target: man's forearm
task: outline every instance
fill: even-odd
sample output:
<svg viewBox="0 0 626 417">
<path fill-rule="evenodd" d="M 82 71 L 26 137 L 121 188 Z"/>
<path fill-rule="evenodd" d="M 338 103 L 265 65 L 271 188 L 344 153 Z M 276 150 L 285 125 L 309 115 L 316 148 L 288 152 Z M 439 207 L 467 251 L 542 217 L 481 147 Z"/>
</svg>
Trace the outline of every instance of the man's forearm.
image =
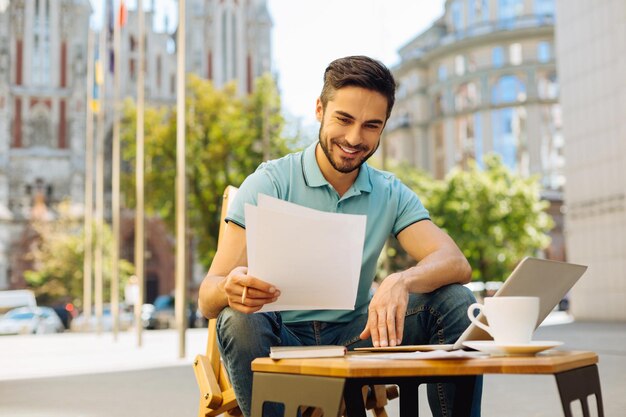
<svg viewBox="0 0 626 417">
<path fill-rule="evenodd" d="M 219 314 L 228 304 L 228 300 L 222 287 L 225 277 L 214 275 L 207 275 L 204 279 L 199 289 L 198 306 L 204 317 L 211 319 L 212 318 L 216 318 Z"/>
<path fill-rule="evenodd" d="M 415 266 L 403 271 L 397 273 L 400 279 L 404 281 L 406 286 L 411 293 L 429 293 L 443 286 L 454 283 L 465 284 L 471 281 L 471 268 L 465 257 L 457 251 L 438 250 L 430 254 L 424 258 Z"/>
</svg>

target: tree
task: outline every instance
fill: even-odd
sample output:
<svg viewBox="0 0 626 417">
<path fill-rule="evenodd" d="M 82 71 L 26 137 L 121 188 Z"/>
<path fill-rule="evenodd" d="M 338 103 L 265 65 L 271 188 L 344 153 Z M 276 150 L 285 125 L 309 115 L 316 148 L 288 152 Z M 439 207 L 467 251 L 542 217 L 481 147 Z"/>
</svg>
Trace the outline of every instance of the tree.
<svg viewBox="0 0 626 417">
<path fill-rule="evenodd" d="M 283 121 L 280 111 L 280 100 L 273 81 L 269 76 L 259 78 L 251 95 L 244 97 L 237 96 L 235 84 L 228 85 L 222 90 L 215 89 L 211 82 L 189 74 L 187 84 L 186 115 L 187 206 L 188 226 L 197 243 L 198 258 L 205 267 L 209 265 L 216 251 L 222 193 L 227 185 L 239 186 L 248 175 L 262 162 L 264 132 L 269 136 L 269 154 L 274 157 L 288 153 L 290 141 L 281 137 Z M 145 111 L 145 153 L 146 157 L 145 188 L 145 205 L 147 214 L 162 217 L 173 232 L 175 221 L 176 130 L 176 111 L 169 107 L 154 108 L 148 107 Z M 135 192 L 135 109 L 132 101 L 126 101 L 121 131 L 125 172 L 122 176 L 122 190 L 128 207 L 134 206 Z"/>
<path fill-rule="evenodd" d="M 70 301 L 81 307 L 83 299 L 83 278 L 84 234 L 80 217 L 72 215 L 69 203 L 64 202 L 59 205 L 58 210 L 59 216 L 57 220 L 38 220 L 31 223 L 31 227 L 35 232 L 37 237 L 33 242 L 29 256 L 33 264 L 33 269 L 25 271 L 24 276 L 27 283 L 34 291 L 38 300 L 46 305 L 66 301 Z M 111 230 L 106 224 L 102 235 L 103 243 L 103 278 L 104 286 L 103 291 L 105 299 L 110 299 L 110 284 L 112 265 L 111 249 L 113 242 Z M 133 265 L 122 258 L 119 262 L 121 288 L 134 271 Z M 92 247 L 95 247 L 95 238 Z"/>
<path fill-rule="evenodd" d="M 422 174 L 411 172 L 408 168 L 404 167 L 397 171 L 399 177 L 418 194 L 430 213 L 433 222 L 447 232 L 455 241 L 471 264 L 473 271 L 473 279 L 485 281 L 503 281 L 510 271 L 523 257 L 534 255 L 540 250 L 548 246 L 550 239 L 548 233 L 553 226 L 553 221 L 545 211 L 549 203 L 540 199 L 540 186 L 537 177 L 524 178 L 509 171 L 498 155 L 491 154 L 484 157 L 484 169 L 479 168 L 475 162 L 471 162 L 467 170 L 453 169 L 443 181 L 437 181 Z"/>
</svg>

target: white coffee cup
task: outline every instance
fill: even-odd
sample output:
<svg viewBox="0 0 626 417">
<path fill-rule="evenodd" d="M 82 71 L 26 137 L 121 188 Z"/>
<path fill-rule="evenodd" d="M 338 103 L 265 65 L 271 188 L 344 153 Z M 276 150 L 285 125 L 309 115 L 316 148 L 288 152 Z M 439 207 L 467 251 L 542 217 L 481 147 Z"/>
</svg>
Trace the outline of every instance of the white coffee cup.
<svg viewBox="0 0 626 417">
<path fill-rule="evenodd" d="M 473 323 L 490 334 L 497 345 L 522 345 L 530 343 L 534 331 L 537 324 L 539 309 L 539 301 L 538 297 L 508 297 L 505 296 L 501 297 L 489 297 L 484 299 L 484 304 L 474 303 L 468 307 L 468 316 Z M 480 310 L 487 319 L 488 325 L 481 322 L 474 314 L 475 310 Z"/>
</svg>

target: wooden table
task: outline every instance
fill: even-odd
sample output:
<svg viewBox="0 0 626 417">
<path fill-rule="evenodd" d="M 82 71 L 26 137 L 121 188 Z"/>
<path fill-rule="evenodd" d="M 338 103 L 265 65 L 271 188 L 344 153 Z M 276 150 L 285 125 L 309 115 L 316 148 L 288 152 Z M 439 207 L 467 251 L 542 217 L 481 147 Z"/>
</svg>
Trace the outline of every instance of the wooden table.
<svg viewBox="0 0 626 417">
<path fill-rule="evenodd" d="M 412 360 L 356 360 L 357 352 L 341 358 L 292 359 L 274 360 L 267 358 L 258 358 L 251 363 L 254 376 L 251 411 L 252 417 L 261 417 L 263 402 L 270 401 L 285 404 L 285 417 L 296 417 L 299 405 L 322 407 L 326 417 L 332 417 L 338 414 L 342 396 L 345 400 L 347 416 L 352 417 L 366 417 L 362 394 L 362 386 L 374 384 L 394 384 L 400 387 L 400 417 L 418 416 L 417 389 L 420 384 L 443 382 L 456 384 L 457 390 L 454 406 L 455 416 L 469 416 L 476 376 L 487 374 L 543 374 L 555 376 L 565 416 L 571 417 L 570 402 L 577 400 L 581 401 L 584 416 L 589 417 L 587 397 L 595 394 L 599 417 L 604 417 L 597 366 L 598 356 L 594 352 L 553 350 L 533 356 L 515 357 L 485 357 L 464 359 Z"/>
</svg>

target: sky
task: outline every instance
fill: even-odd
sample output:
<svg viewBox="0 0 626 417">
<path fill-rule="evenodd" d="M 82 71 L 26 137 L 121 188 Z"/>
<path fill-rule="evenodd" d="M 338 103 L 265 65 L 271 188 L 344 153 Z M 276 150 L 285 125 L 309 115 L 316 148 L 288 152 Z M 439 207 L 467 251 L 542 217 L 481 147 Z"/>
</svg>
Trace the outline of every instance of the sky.
<svg viewBox="0 0 626 417">
<path fill-rule="evenodd" d="M 316 99 L 321 91 L 323 70 L 333 59 L 350 55 L 367 55 L 380 60 L 391 67 L 398 62 L 397 50 L 428 27 L 443 14 L 444 0 L 268 0 L 268 7 L 274 23 L 272 34 L 273 71 L 277 74 L 284 112 L 300 119 L 304 125 L 315 124 L 314 110 Z M 170 14 L 170 31 L 175 26 L 177 2 L 173 0 L 154 0 L 156 9 L 155 25 L 162 25 L 164 14 Z M 94 22 L 100 21 L 102 0 L 91 0 L 95 10 Z M 128 8 L 135 8 L 136 0 L 126 0 Z M 144 7 L 149 7 L 153 0 L 143 0 Z"/>
</svg>

